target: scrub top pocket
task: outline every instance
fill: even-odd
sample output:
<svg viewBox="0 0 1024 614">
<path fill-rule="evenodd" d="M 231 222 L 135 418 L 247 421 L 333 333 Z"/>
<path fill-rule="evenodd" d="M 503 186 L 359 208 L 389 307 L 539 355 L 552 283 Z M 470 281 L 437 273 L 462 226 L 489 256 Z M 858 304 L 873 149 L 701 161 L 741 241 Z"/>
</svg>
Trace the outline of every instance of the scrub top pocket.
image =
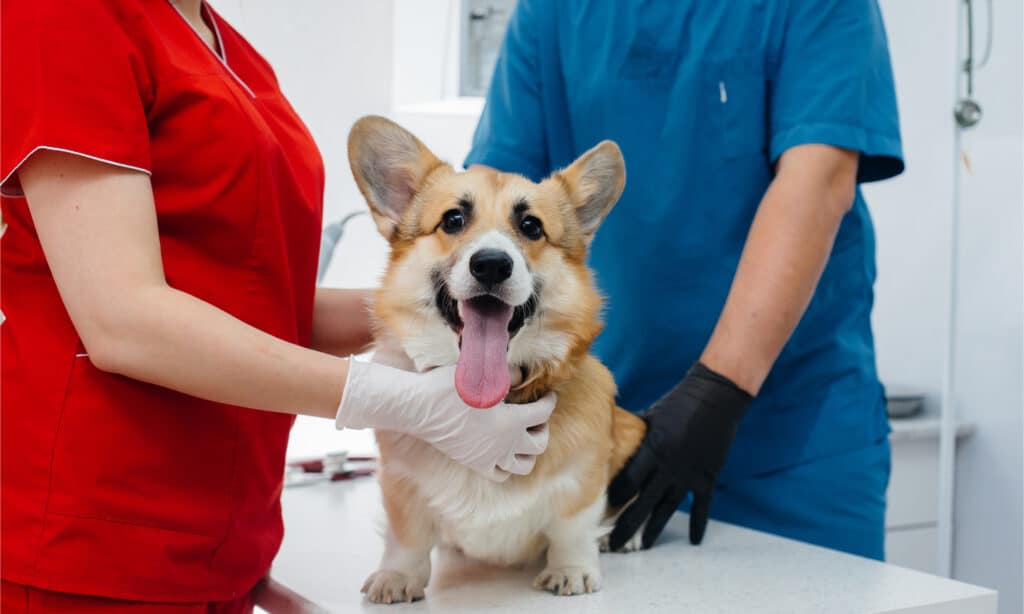
<svg viewBox="0 0 1024 614">
<path fill-rule="evenodd" d="M 717 144 L 706 149 L 711 155 L 724 159 L 765 153 L 767 148 L 768 113 L 767 104 L 767 84 L 762 54 L 756 53 L 736 56 L 722 60 L 704 60 L 701 67 L 702 77 L 698 103 L 699 121 L 703 123 L 707 142 Z"/>
<path fill-rule="evenodd" d="M 195 399 L 170 390 L 98 370 L 85 355 L 76 356 L 66 388 L 58 429 L 53 446 L 47 513 L 152 528 L 164 531 L 216 538 L 213 545 L 224 538 L 234 508 L 232 486 L 236 464 L 238 434 L 238 410 Z M 206 543 L 206 540 L 193 540 L 189 543 Z"/>
</svg>

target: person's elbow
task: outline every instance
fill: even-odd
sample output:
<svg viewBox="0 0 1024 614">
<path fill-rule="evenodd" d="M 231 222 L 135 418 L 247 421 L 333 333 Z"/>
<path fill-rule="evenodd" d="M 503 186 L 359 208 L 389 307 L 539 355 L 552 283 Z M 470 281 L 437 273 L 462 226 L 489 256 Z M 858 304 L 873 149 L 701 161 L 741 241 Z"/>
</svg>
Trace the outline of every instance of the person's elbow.
<svg viewBox="0 0 1024 614">
<path fill-rule="evenodd" d="M 92 306 L 72 319 L 90 361 L 94 367 L 101 371 L 130 377 L 140 358 L 140 349 L 146 345 L 150 336 L 147 331 L 150 319 L 146 315 L 147 309 L 145 296 L 141 293 L 133 293 L 114 301 L 109 301 Z"/>
<path fill-rule="evenodd" d="M 124 374 L 129 361 L 128 356 L 129 352 L 125 340 L 126 335 L 119 331 L 116 325 L 98 322 L 99 318 L 95 318 L 87 325 L 76 326 L 81 340 L 89 360 L 96 369 L 107 373 Z"/>
</svg>

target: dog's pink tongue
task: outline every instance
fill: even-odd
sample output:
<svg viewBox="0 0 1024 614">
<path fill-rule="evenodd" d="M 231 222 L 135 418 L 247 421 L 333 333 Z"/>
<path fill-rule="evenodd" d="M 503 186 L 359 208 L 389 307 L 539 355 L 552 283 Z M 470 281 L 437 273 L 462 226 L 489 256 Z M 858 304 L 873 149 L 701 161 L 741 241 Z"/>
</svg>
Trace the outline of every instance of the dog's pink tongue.
<svg viewBox="0 0 1024 614">
<path fill-rule="evenodd" d="M 510 339 L 508 329 L 513 311 L 512 307 L 495 300 L 477 299 L 462 302 L 461 318 L 463 322 L 460 354 L 455 373 L 455 385 L 460 398 L 470 406 L 482 409 L 493 407 L 508 395 L 510 384 L 510 378 L 507 360 L 507 347 Z"/>
</svg>

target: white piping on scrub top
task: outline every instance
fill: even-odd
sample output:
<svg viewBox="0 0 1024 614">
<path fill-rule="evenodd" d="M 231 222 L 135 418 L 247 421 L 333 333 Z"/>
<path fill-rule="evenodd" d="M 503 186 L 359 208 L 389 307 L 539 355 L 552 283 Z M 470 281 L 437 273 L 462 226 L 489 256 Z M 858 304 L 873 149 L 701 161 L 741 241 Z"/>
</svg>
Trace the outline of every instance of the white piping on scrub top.
<svg viewBox="0 0 1024 614">
<path fill-rule="evenodd" d="M 36 147 L 25 156 L 0 182 L 0 195 L 11 198 L 24 198 L 23 192 L 16 193 L 8 191 L 3 187 L 7 182 L 28 159 L 35 153 L 40 150 L 47 150 L 70 154 L 107 164 L 118 167 L 142 172 L 151 176 L 152 174 L 150 170 L 140 167 L 130 165 L 94 156 L 77 151 L 45 145 L 41 145 Z"/>
<path fill-rule="evenodd" d="M 201 4 L 202 9 L 206 9 L 209 20 L 220 51 L 220 53 L 211 48 L 202 37 L 198 31 L 174 3 L 168 0 L 168 2 L 195 35 L 199 41 L 218 61 L 227 71 L 238 84 L 248 93 L 250 97 L 255 99 L 256 95 L 249 87 L 234 71 L 228 64 L 226 58 L 226 52 L 220 34 L 216 18 L 211 14 L 205 2 Z"/>
</svg>

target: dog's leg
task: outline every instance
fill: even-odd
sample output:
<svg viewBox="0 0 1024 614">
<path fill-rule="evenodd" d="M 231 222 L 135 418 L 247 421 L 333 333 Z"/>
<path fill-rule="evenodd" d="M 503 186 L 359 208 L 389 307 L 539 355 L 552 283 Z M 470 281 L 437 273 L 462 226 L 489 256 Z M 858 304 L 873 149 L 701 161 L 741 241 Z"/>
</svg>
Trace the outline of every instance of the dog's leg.
<svg viewBox="0 0 1024 614">
<path fill-rule="evenodd" d="M 642 536 L 645 529 L 647 521 L 645 520 L 630 539 L 616 552 L 623 553 L 628 553 L 642 550 Z M 601 552 L 610 552 L 609 540 L 610 538 L 611 527 L 610 526 L 600 539 L 599 544 L 599 548 Z"/>
<path fill-rule="evenodd" d="M 613 450 L 609 468 L 609 476 L 616 476 L 626 463 L 635 453 L 646 433 L 646 423 L 636 415 L 620 408 L 615 407 L 612 414 L 613 418 Z M 609 551 L 609 538 L 612 526 L 622 513 L 634 502 L 635 498 L 617 509 L 609 509 L 606 513 L 605 523 L 609 525 L 600 540 L 600 551 L 605 552 Z M 639 551 L 642 546 L 642 535 L 646 526 L 646 519 L 638 530 L 622 547 L 618 552 L 630 552 Z"/>
<path fill-rule="evenodd" d="M 379 568 L 367 578 L 361 590 L 374 603 L 411 602 L 422 598 L 431 572 L 430 553 L 438 537 L 432 516 L 424 501 L 407 481 L 390 479 L 383 471 L 380 478 L 387 518 L 386 540 L 385 549 Z"/>
<path fill-rule="evenodd" d="M 534 586 L 561 595 L 570 595 L 594 592 L 600 589 L 602 580 L 599 562 L 598 537 L 601 519 L 605 509 L 606 500 L 603 493 L 595 502 L 575 515 L 567 518 L 557 518 L 544 532 L 549 541 L 546 567 L 534 580 Z"/>
</svg>

